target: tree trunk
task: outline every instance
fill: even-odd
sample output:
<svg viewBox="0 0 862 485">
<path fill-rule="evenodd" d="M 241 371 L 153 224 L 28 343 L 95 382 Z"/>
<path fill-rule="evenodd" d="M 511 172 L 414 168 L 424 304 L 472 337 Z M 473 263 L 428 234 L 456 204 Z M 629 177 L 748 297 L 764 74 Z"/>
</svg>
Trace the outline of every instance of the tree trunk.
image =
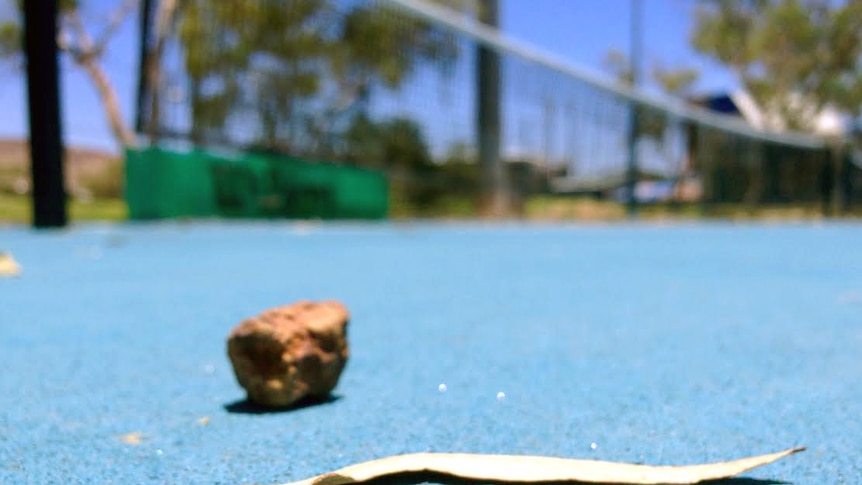
<svg viewBox="0 0 862 485">
<path fill-rule="evenodd" d="M 162 62 L 167 38 L 172 32 L 172 27 L 177 8 L 177 0 L 160 0 L 156 16 L 156 41 L 152 52 L 147 62 L 147 76 L 150 92 L 150 117 L 147 130 L 152 143 L 157 140 L 161 129 L 160 116 L 162 79 L 161 74 Z"/>
<path fill-rule="evenodd" d="M 86 57 L 79 60 L 79 64 L 84 68 L 96 86 L 99 94 L 102 99 L 105 110 L 114 138 L 121 144 L 123 148 L 128 148 L 136 145 L 136 136 L 123 120 L 119 102 L 116 92 L 109 80 L 105 72 L 94 57 Z"/>
</svg>

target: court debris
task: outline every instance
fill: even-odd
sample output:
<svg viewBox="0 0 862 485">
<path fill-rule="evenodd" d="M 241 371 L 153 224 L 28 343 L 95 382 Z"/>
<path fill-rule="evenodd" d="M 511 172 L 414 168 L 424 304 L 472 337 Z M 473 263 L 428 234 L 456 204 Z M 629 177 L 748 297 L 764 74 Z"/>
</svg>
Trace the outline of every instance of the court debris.
<svg viewBox="0 0 862 485">
<path fill-rule="evenodd" d="M 19 276 L 21 271 L 20 265 L 17 262 L 13 257 L 11 253 L 3 251 L 0 251 L 0 277 L 12 277 Z"/>
<path fill-rule="evenodd" d="M 336 301 L 313 302 L 301 301 L 293 304 L 268 310 L 255 317 L 245 320 L 232 330 L 227 343 L 229 357 L 239 384 L 247 391 L 249 401 L 263 406 L 276 407 L 289 406 L 304 398 L 324 398 L 335 387 L 348 358 L 349 351 L 346 335 L 349 313 L 345 306 Z"/>
<path fill-rule="evenodd" d="M 140 445 L 143 441 L 143 433 L 139 432 L 133 432 L 122 435 L 119 439 L 125 444 L 132 445 Z"/>
<path fill-rule="evenodd" d="M 284 485 L 340 485 L 363 482 L 387 476 L 414 474 L 427 476 L 417 479 L 423 481 L 430 475 L 440 475 L 480 482 L 546 483 L 563 482 L 642 485 L 655 484 L 691 484 L 731 478 L 751 469 L 764 466 L 795 453 L 800 452 L 805 448 L 793 448 L 781 452 L 745 458 L 732 461 L 684 466 L 655 466 L 605 461 L 569 459 L 545 456 L 497 455 L 434 453 L 421 453 L 393 456 L 349 466 L 333 472 Z"/>
</svg>

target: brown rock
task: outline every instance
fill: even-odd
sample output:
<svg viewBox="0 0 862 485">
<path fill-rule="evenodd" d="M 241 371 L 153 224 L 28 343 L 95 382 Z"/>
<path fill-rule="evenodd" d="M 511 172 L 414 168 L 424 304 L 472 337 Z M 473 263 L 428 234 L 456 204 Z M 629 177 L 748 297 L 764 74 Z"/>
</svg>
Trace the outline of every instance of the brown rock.
<svg viewBox="0 0 862 485">
<path fill-rule="evenodd" d="M 336 385 L 348 358 L 348 347 L 345 330 L 350 317 L 347 309 L 337 301 L 312 302 L 302 301 L 290 305 L 267 310 L 256 317 L 245 320 L 233 329 L 228 339 L 228 354 L 239 384 L 246 390 L 250 401 L 267 406 L 288 406 L 305 397 L 325 397 Z"/>
</svg>

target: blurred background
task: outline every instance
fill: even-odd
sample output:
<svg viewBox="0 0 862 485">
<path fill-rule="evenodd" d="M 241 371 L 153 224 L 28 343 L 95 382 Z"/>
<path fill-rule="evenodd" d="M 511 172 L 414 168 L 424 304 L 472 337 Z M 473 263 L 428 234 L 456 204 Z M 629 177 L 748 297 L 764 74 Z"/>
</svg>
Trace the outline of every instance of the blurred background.
<svg viewBox="0 0 862 485">
<path fill-rule="evenodd" d="M 862 172 L 859 129 L 862 100 L 862 1 L 807 1 L 609 0 L 602 3 L 511 0 L 250 0 L 242 2 L 207 2 L 200 0 L 62 0 L 58 13 L 65 182 L 72 219 L 140 220 L 195 217 L 331 219 L 444 218 L 498 217 L 549 220 L 618 219 L 628 217 L 776 217 L 805 218 L 860 215 Z M 31 217 L 27 95 L 20 2 L 0 1 L 0 221 L 27 222 Z"/>
</svg>

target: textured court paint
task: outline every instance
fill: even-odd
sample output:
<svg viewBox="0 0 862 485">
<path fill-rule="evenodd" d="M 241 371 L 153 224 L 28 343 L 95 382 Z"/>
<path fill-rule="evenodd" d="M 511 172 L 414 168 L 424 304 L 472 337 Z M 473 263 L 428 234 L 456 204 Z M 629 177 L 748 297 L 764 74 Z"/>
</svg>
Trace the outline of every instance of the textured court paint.
<svg viewBox="0 0 862 485">
<path fill-rule="evenodd" d="M 538 226 L 433 224 L 353 225 L 196 223 L 116 226 L 83 226 L 51 234 L 13 228 L 0 229 L 0 249 L 10 250 L 23 267 L 21 278 L 0 280 L 0 483 L 205 484 L 284 483 L 381 456 L 422 451 L 527 454 L 663 464 L 720 461 L 803 444 L 809 451 L 745 475 L 797 484 L 860 482 L 862 475 L 862 311 L 862 228 L 859 224 Z M 351 309 L 351 358 L 331 403 L 284 413 L 256 414 L 229 412 L 225 407 L 243 398 L 226 358 L 225 336 L 238 321 L 263 309 L 304 298 L 338 298 Z M 129 433 L 140 433 L 140 444 L 128 444 Z"/>
</svg>

